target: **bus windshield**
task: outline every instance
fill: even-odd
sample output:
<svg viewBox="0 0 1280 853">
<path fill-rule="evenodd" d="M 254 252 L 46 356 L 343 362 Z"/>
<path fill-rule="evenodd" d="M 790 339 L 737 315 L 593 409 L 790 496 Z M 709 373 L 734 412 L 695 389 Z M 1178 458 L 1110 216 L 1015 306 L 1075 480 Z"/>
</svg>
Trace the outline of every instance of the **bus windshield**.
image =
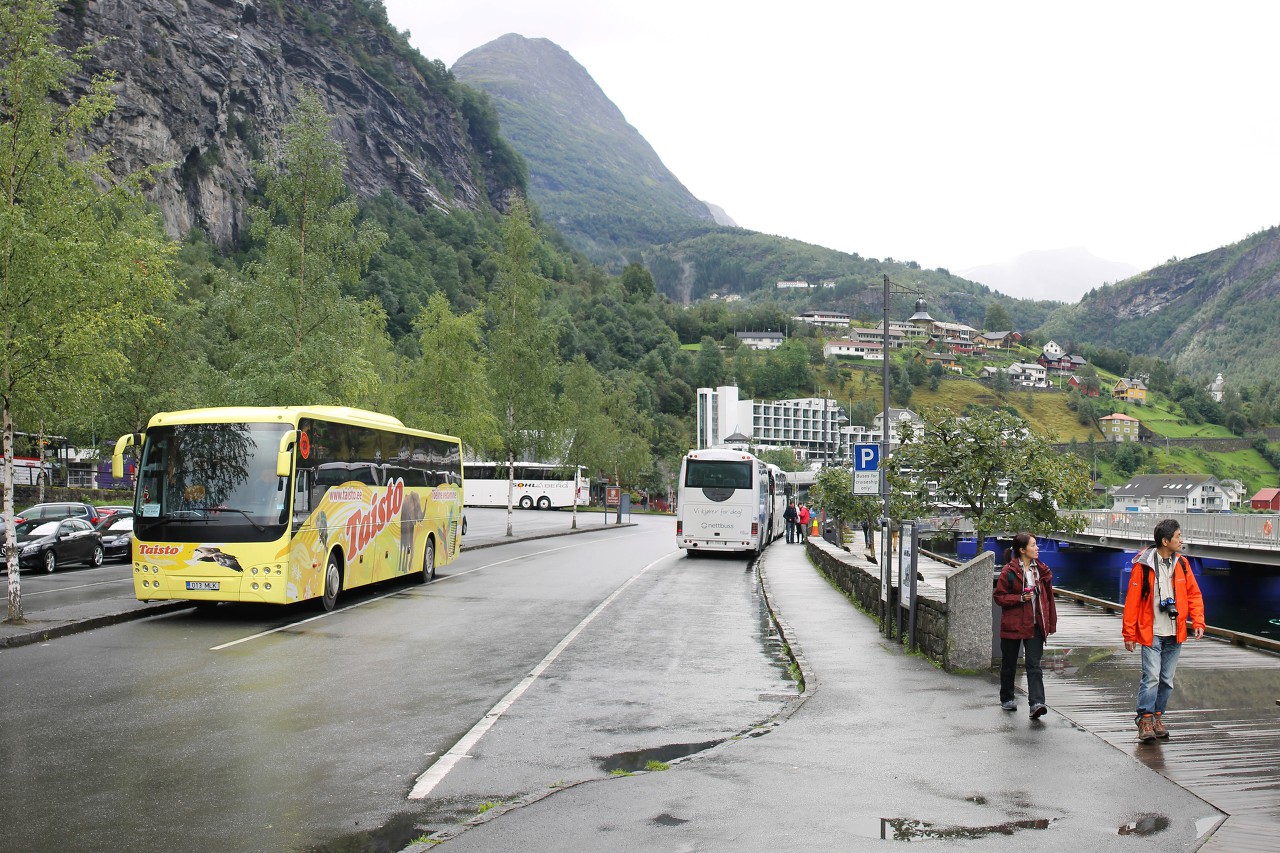
<svg viewBox="0 0 1280 853">
<path fill-rule="evenodd" d="M 686 465 L 684 486 L 693 488 L 752 489 L 752 463 L 748 461 L 731 461 L 699 460 L 689 459 Z"/>
<path fill-rule="evenodd" d="M 243 423 L 208 423 L 154 427 L 148 431 L 141 455 L 140 477 L 136 496 L 137 538 L 147 540 L 250 542 L 278 540 L 289 519 L 290 481 L 275 474 L 279 442 L 290 426 L 283 424 Z"/>
</svg>

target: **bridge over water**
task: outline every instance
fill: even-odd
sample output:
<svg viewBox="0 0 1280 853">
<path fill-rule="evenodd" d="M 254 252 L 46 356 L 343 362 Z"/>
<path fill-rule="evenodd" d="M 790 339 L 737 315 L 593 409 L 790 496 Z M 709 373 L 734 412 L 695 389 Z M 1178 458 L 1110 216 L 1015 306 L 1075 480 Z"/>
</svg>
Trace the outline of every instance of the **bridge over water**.
<svg viewBox="0 0 1280 853">
<path fill-rule="evenodd" d="M 1073 534 L 1055 532 L 1052 538 L 1075 543 L 1122 549 L 1138 549 L 1152 543 L 1152 533 L 1156 522 L 1167 517 L 1177 520 L 1183 533 L 1184 553 L 1194 556 L 1280 567 L 1280 515 L 1267 514 L 1197 513 L 1179 513 L 1163 514 L 1106 510 L 1091 510 L 1071 513 L 1085 517 L 1086 525 L 1081 532 Z"/>
</svg>

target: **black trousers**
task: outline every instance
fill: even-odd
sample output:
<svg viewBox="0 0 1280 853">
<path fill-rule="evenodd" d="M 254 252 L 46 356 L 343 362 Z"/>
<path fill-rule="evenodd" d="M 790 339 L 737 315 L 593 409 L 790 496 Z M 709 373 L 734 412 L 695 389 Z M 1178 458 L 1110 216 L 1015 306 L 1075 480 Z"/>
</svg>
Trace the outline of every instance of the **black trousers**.
<svg viewBox="0 0 1280 853">
<path fill-rule="evenodd" d="M 1003 702 L 1015 699 L 1014 686 L 1020 646 L 1024 653 L 1024 667 L 1026 672 L 1028 700 L 1031 706 L 1045 703 L 1045 694 L 1041 664 L 1045 639 L 1041 629 L 1037 625 L 1035 639 L 1013 639 L 1001 638 L 1000 700 Z"/>
</svg>

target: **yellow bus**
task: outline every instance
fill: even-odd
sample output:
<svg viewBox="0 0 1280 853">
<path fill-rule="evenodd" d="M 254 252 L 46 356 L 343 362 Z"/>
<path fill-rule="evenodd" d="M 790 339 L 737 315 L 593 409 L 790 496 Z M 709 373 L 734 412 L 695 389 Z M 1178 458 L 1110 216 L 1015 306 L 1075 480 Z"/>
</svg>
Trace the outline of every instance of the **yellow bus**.
<svg viewBox="0 0 1280 853">
<path fill-rule="evenodd" d="M 393 417 L 352 408 L 328 406 L 208 408 L 155 414 L 144 433 L 121 436 L 113 456 L 113 476 L 121 476 L 126 447 L 139 447 L 132 556 L 135 593 L 139 600 L 178 599 L 286 604 L 318 598 L 325 610 L 333 609 L 340 591 L 408 574 L 419 574 L 425 583 L 459 554 L 464 490 L 460 441 L 454 437 L 407 428 Z"/>
</svg>

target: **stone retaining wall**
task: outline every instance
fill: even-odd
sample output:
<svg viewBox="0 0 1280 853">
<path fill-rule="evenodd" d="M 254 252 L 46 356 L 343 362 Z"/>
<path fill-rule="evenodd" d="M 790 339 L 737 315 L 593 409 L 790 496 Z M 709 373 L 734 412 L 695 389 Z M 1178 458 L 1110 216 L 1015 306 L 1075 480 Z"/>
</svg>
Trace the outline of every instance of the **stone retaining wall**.
<svg viewBox="0 0 1280 853">
<path fill-rule="evenodd" d="M 991 580 L 995 558 L 989 551 L 958 568 L 947 580 L 945 602 L 917 595 L 916 632 L 917 647 L 930 659 L 940 663 L 947 671 L 988 669 L 991 664 Z M 807 538 L 807 553 L 819 570 L 865 612 L 877 619 L 881 607 L 879 574 L 852 559 L 848 552 L 816 537 Z"/>
</svg>

